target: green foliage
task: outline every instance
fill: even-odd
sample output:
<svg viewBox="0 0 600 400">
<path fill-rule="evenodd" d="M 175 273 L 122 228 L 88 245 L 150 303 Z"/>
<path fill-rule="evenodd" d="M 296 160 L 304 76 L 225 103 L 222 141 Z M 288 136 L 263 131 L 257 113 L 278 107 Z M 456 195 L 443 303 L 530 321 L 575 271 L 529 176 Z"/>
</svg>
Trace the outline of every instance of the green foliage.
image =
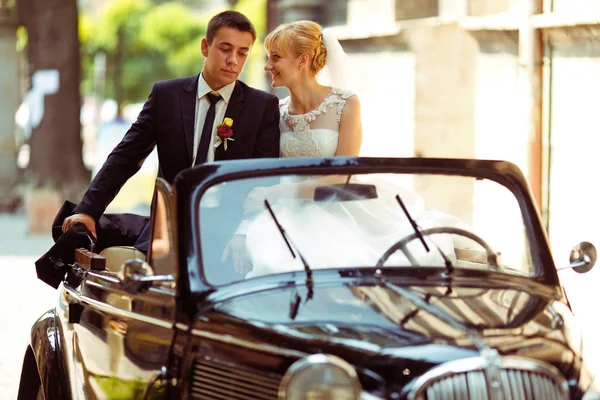
<svg viewBox="0 0 600 400">
<path fill-rule="evenodd" d="M 16 47 L 18 52 L 20 52 L 24 51 L 27 45 L 28 41 L 28 35 L 25 26 L 21 25 L 17 27 L 17 29 L 16 33 L 17 39 Z"/>
<path fill-rule="evenodd" d="M 83 93 L 93 93 L 94 75 L 94 56 L 99 52 L 106 53 L 106 83 L 101 94 L 106 98 L 114 98 L 117 84 L 121 87 L 123 104 L 144 101 L 147 97 L 154 81 L 195 74 L 201 70 L 202 58 L 200 51 L 200 41 L 204 35 L 207 18 L 194 13 L 184 5 L 176 1 L 164 2 L 155 6 L 147 0 L 112 0 L 96 15 L 92 16 L 84 14 L 80 15 L 79 31 L 81 47 L 83 79 L 81 88 Z M 114 82 L 120 70 L 121 75 L 120 84 Z M 119 46 L 121 46 L 122 59 L 119 59 Z"/>
<path fill-rule="evenodd" d="M 144 42 L 149 43 L 157 49 L 164 52 L 168 52 L 174 48 L 179 49 L 187 44 L 191 37 L 202 37 L 205 33 L 205 25 L 209 20 L 191 13 L 187 7 L 180 3 L 169 2 L 155 7 L 149 12 L 145 16 L 142 24 L 141 37 Z"/>
<path fill-rule="evenodd" d="M 267 0 L 239 0 L 234 9 L 240 12 L 247 16 L 252 22 L 255 27 L 257 34 L 257 39 L 251 52 L 245 68 L 243 80 L 250 85 L 259 88 L 265 85 L 265 76 L 264 67 L 266 60 L 265 53 L 263 47 L 263 41 L 266 34 L 266 14 Z"/>
<path fill-rule="evenodd" d="M 142 25 L 141 34 L 142 40 L 157 51 L 166 56 L 166 64 L 170 72 L 177 76 L 184 76 L 196 74 L 200 71 L 203 60 L 200 47 L 201 41 L 206 32 L 206 26 L 210 17 L 193 13 L 182 3 L 169 2 L 153 8 L 145 17 Z"/>
<path fill-rule="evenodd" d="M 199 73 L 203 64 L 203 57 L 201 53 L 201 42 L 204 35 L 202 35 L 179 49 L 173 52 L 168 59 L 168 65 L 170 70 L 174 72 L 175 76 L 187 76 Z"/>
<path fill-rule="evenodd" d="M 109 398 L 115 400 L 121 400 L 142 399 L 147 382 L 140 380 L 125 380 L 112 377 L 107 377 L 95 376 L 91 379 L 95 379 L 103 393 Z M 165 390 L 157 383 L 155 383 L 152 390 L 149 391 L 148 399 L 158 399 L 163 398 Z"/>
<path fill-rule="evenodd" d="M 78 27 L 78 31 L 80 43 L 80 58 L 82 73 L 81 93 L 91 93 L 93 90 L 92 83 L 93 69 L 93 57 L 97 48 L 97 44 L 93 41 L 95 27 L 92 18 L 87 15 L 80 13 Z"/>
<path fill-rule="evenodd" d="M 123 104 L 145 101 L 154 81 L 196 74 L 202 69 L 203 61 L 200 45 L 206 31 L 206 26 L 213 13 L 203 14 L 194 11 L 192 1 L 109 0 L 96 16 L 80 13 L 79 30 L 82 64 L 82 82 L 81 89 L 83 93 L 92 93 L 94 89 L 94 56 L 99 52 L 106 53 L 106 77 L 102 95 L 106 98 L 114 98 L 117 72 L 121 73 L 120 85 Z M 251 85 L 260 87 L 264 82 L 264 52 L 262 46 L 266 22 L 266 0 L 239 0 L 235 8 L 249 17 L 256 27 L 258 36 L 244 72 L 243 79 Z M 122 46 L 122 59 L 119 63 L 119 46 Z"/>
<path fill-rule="evenodd" d="M 150 11 L 151 5 L 147 0 L 111 0 L 106 5 L 100 14 L 96 26 L 95 24 L 94 40 L 98 46 L 108 52 L 115 51 L 118 44 L 118 33 L 121 28 L 124 32 L 126 45 L 128 50 L 140 50 L 144 44 L 139 37 L 139 33 L 144 16 Z"/>
<path fill-rule="evenodd" d="M 257 44 L 260 44 L 262 49 L 262 40 L 264 39 L 266 26 L 266 14 L 267 0 L 239 0 L 235 6 L 235 10 L 242 13 L 248 17 L 255 27 L 257 34 Z"/>
</svg>

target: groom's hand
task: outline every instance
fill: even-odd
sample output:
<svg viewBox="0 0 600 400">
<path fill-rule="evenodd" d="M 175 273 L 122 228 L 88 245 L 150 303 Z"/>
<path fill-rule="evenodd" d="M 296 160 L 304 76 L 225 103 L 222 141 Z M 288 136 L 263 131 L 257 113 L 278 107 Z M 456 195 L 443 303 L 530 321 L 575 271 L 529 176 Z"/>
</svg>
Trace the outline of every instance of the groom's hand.
<svg viewBox="0 0 600 400">
<path fill-rule="evenodd" d="M 253 269 L 252 268 L 246 249 L 246 235 L 235 234 L 225 248 L 222 257 L 222 262 L 226 261 L 229 258 L 230 254 L 232 255 L 234 271 L 238 274 L 244 276 Z"/>
<path fill-rule="evenodd" d="M 63 233 L 70 229 L 74 224 L 79 223 L 83 223 L 95 238 L 97 238 L 96 227 L 96 223 L 94 219 L 90 216 L 86 214 L 81 213 L 77 213 L 70 216 L 65 219 L 63 223 L 62 228 Z"/>
</svg>

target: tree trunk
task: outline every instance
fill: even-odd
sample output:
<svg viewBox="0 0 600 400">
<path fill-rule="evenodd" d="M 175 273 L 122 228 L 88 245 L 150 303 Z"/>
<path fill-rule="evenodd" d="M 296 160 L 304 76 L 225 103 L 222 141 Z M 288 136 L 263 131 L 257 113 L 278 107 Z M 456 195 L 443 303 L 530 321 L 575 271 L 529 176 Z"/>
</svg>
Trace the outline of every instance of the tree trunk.
<svg viewBox="0 0 600 400">
<path fill-rule="evenodd" d="M 44 112 L 40 124 L 33 129 L 30 142 L 31 154 L 29 165 L 30 178 L 35 188 L 45 188 L 56 191 L 63 197 L 77 202 L 89 182 L 90 174 L 83 164 L 80 116 L 80 56 L 79 49 L 77 0 L 15 0 L 20 21 L 26 28 L 28 35 L 27 52 L 30 76 L 41 70 L 57 70 L 59 74 L 59 86 L 56 93 L 44 96 Z"/>
</svg>

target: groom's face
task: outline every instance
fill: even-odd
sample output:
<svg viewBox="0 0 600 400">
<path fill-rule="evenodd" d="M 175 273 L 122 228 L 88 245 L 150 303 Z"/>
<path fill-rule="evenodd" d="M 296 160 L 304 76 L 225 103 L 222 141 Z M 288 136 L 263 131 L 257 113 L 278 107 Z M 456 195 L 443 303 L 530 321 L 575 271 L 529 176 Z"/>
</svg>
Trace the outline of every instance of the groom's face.
<svg viewBox="0 0 600 400">
<path fill-rule="evenodd" d="M 203 76 L 206 81 L 213 90 L 217 90 L 225 86 L 234 82 L 242 72 L 248 57 L 253 41 L 251 33 L 247 32 L 243 32 L 233 28 L 225 27 L 220 27 L 210 44 L 205 37 L 202 41 L 202 53 L 205 58 L 203 70 Z"/>
</svg>

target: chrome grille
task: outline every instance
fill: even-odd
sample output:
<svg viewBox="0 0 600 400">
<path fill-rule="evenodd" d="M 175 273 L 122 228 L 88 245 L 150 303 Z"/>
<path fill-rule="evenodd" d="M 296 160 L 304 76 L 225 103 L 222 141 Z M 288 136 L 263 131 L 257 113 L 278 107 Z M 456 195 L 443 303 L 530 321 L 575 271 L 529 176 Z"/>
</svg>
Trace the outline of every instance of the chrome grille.
<svg viewBox="0 0 600 400">
<path fill-rule="evenodd" d="M 276 375 L 272 375 L 259 371 L 247 369 L 243 369 L 237 366 L 211 361 L 195 361 L 191 390 L 190 389 L 191 399 L 222 400 L 245 399 L 270 400 L 276 400 L 278 397 L 278 390 L 281 377 Z"/>
<path fill-rule="evenodd" d="M 493 398 L 489 392 L 485 372 L 485 363 L 482 358 L 476 357 L 446 363 L 434 368 L 416 380 L 407 397 L 410 400 L 445 400 L 478 399 L 486 400 Z M 499 372 L 500 383 L 499 398 L 510 400 L 533 400 L 537 399 L 550 400 L 565 400 L 569 399 L 567 382 L 559 371 L 551 365 L 534 360 L 520 357 L 505 357 L 500 359 L 502 367 Z"/>
<path fill-rule="evenodd" d="M 558 400 L 563 400 L 564 398 L 556 387 L 554 382 L 545 376 L 524 371 L 514 370 L 503 370 L 501 372 L 503 395 L 503 399 L 527 400 L 531 399 Z M 426 400 L 488 399 L 489 397 L 484 372 L 478 371 L 457 374 L 437 381 L 427 388 L 426 393 Z"/>
</svg>

